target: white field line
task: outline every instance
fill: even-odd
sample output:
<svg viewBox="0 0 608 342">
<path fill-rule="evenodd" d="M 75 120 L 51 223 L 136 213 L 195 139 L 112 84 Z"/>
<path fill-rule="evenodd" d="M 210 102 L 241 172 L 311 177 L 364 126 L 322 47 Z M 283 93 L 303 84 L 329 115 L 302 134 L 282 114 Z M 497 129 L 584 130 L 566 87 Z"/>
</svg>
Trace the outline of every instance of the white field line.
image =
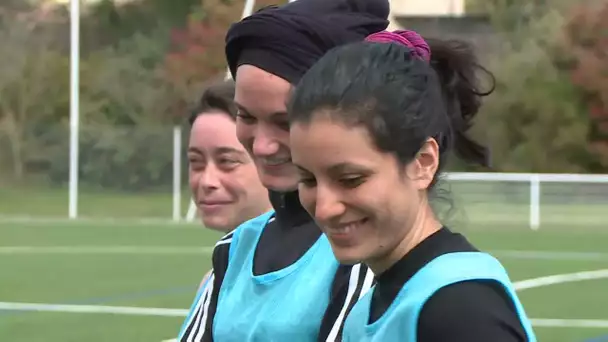
<svg viewBox="0 0 608 342">
<path fill-rule="evenodd" d="M 579 272 L 564 274 L 559 274 L 529 279 L 516 282 L 514 284 L 515 289 L 519 291 L 527 289 L 535 288 L 559 284 L 571 282 L 608 278 L 608 269 L 599 269 L 601 270 Z"/>
<path fill-rule="evenodd" d="M 608 328 L 608 320 L 582 319 L 531 319 L 532 325 L 538 327 L 567 328 Z"/>
<path fill-rule="evenodd" d="M 133 307 L 123 307 L 91 305 L 75 305 L 53 304 L 0 302 L 0 310 L 49 312 L 100 313 L 113 314 L 136 315 L 165 316 L 182 317 L 187 315 L 188 310 L 184 309 L 151 308 Z M 514 286 L 518 291 L 564 283 L 608 278 L 608 268 L 599 270 L 580 272 L 565 274 L 559 274 L 529 279 L 515 282 Z M 555 319 L 538 318 L 530 320 L 533 325 L 539 327 L 545 327 L 608 328 L 608 320 L 588 319 Z"/>
<path fill-rule="evenodd" d="M 177 254 L 181 255 L 186 254 L 209 254 L 213 251 L 213 247 L 181 247 L 175 246 L 171 247 L 167 246 L 82 246 L 0 246 L 0 255 L 29 254 Z"/>
<path fill-rule="evenodd" d="M 213 246 L 195 247 L 163 246 L 0 246 L 0 254 L 191 254 L 212 253 Z M 595 261 L 608 260 L 608 253 L 594 252 L 543 251 L 521 250 L 493 250 L 488 253 L 500 258 L 508 258 L 530 260 L 552 260 L 559 261 L 563 260 L 576 261 Z"/>
<path fill-rule="evenodd" d="M 66 217 L 47 217 L 25 216 L 12 216 L 0 215 L 0 223 L 10 223 L 33 224 L 39 225 L 56 224 L 81 224 L 85 223 L 89 224 L 102 225 L 128 224 L 137 225 L 164 225 L 180 227 L 181 226 L 200 226 L 200 222 L 196 221 L 190 222 L 183 220 L 177 222 L 168 217 L 169 218 L 140 218 L 136 217 L 130 218 L 92 217 L 83 217 L 81 216 L 76 219 L 70 219 Z"/>
<path fill-rule="evenodd" d="M 189 311 L 185 309 L 151 308 L 111 306 L 87 305 L 74 305 L 54 304 L 32 303 L 0 302 L 0 310 L 17 311 L 50 312 L 75 313 L 88 313 L 107 314 L 130 315 L 156 316 L 173 317 L 185 317 Z M 576 319 L 531 319 L 533 325 L 540 327 L 567 327 L 590 328 L 608 328 L 608 320 Z"/>
<path fill-rule="evenodd" d="M 0 310 L 24 311 L 47 312 L 80 313 L 102 313 L 109 314 L 132 315 L 157 316 L 180 317 L 184 317 L 188 314 L 188 310 L 184 309 L 153 308 L 133 307 L 111 306 L 89 305 L 77 305 L 55 304 L 32 303 L 0 302 Z"/>
<path fill-rule="evenodd" d="M 564 260 L 571 261 L 597 261 L 608 260 L 608 253 L 596 252 L 586 252 L 564 251 L 545 251 L 523 250 L 490 250 L 489 253 L 499 258 L 506 258 L 530 260 L 549 260 L 560 261 Z"/>
<path fill-rule="evenodd" d="M 559 274 L 535 278 L 515 282 L 514 286 L 517 291 L 565 283 L 608 278 L 608 269 L 599 269 L 601 270 L 579 272 L 564 274 Z M 572 328 L 608 328 L 608 320 L 586 319 L 531 319 L 532 325 L 537 327 Z"/>
</svg>

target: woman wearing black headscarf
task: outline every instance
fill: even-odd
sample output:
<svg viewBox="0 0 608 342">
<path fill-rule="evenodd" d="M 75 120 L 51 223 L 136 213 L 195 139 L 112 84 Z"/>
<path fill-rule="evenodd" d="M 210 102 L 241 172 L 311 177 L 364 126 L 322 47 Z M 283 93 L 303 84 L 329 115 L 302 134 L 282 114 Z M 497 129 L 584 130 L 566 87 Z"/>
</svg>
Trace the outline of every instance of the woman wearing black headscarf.
<svg viewBox="0 0 608 342">
<path fill-rule="evenodd" d="M 235 101 L 239 110 L 237 117 L 237 135 L 255 162 L 262 184 L 268 188 L 274 211 L 245 223 L 219 241 L 213 253 L 213 273 L 198 311 L 191 315 L 182 341 L 289 341 L 339 341 L 342 323 L 351 305 L 372 286 L 373 276 L 364 265 L 340 266 L 333 255 L 327 239 L 300 204 L 296 190 L 299 179 L 295 166 L 291 163 L 286 105 L 290 91 L 308 69 L 329 50 L 337 46 L 364 39 L 367 35 L 386 29 L 389 5 L 387 0 L 300 0 L 283 6 L 266 8 L 232 26 L 226 37 L 226 55 L 231 73 L 236 82 Z"/>
</svg>

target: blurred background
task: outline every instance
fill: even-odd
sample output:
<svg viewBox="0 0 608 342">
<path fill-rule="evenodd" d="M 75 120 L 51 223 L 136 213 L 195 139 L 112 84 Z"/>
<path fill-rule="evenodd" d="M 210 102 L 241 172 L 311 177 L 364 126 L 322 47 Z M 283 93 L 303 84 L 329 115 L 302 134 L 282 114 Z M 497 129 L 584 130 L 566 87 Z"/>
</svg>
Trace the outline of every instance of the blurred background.
<svg viewBox="0 0 608 342">
<path fill-rule="evenodd" d="M 68 0 L 1 0 L 0 9 L 0 341 L 158 341 L 175 337 L 202 275 L 209 269 L 210 251 L 218 235 L 201 229 L 188 196 L 185 150 L 188 135 L 187 116 L 206 84 L 225 77 L 223 39 L 228 26 L 242 16 L 245 0 L 82 0 L 80 4 L 80 101 L 78 197 L 69 211 L 70 121 L 70 9 Z M 474 44 L 483 62 L 497 77 L 496 91 L 487 100 L 472 132 L 492 149 L 494 171 L 472 169 L 455 160 L 443 184 L 453 197 L 453 209 L 446 219 L 450 226 L 462 231 L 479 246 L 495 254 L 506 264 L 542 342 L 608 341 L 608 89 L 608 0 L 391 0 L 391 28 L 409 27 L 428 37 L 464 39 Z M 255 9 L 282 1 L 255 0 Z"/>
</svg>

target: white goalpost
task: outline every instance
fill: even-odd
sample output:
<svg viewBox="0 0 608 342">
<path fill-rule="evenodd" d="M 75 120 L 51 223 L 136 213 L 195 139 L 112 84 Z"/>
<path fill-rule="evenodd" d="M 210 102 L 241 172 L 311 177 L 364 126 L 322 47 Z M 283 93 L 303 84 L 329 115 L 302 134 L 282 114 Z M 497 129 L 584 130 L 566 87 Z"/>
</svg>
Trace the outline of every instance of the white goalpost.
<svg viewBox="0 0 608 342">
<path fill-rule="evenodd" d="M 70 152 L 69 161 L 69 219 L 76 219 L 78 216 L 78 182 L 79 160 L 79 118 L 80 114 L 79 105 L 79 67 L 80 35 L 80 0 L 71 0 L 70 3 L 70 137 L 69 146 Z"/>
</svg>

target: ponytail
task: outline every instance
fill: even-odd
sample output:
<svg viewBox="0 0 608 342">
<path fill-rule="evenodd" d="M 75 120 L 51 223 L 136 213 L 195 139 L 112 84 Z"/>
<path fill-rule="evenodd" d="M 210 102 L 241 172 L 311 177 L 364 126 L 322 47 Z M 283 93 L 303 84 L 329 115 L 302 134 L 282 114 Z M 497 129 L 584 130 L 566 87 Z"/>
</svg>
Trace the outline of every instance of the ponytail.
<svg viewBox="0 0 608 342">
<path fill-rule="evenodd" d="M 441 87 L 448 115 L 450 119 L 452 134 L 442 134 L 446 141 L 439 141 L 441 148 L 446 149 L 452 147 L 457 155 L 466 162 L 473 163 L 488 167 L 490 166 L 489 150 L 469 137 L 467 133 L 471 127 L 475 116 L 479 110 L 483 97 L 493 93 L 495 86 L 495 79 L 492 73 L 480 65 L 471 45 L 463 41 L 449 40 L 426 39 L 430 47 L 431 53 L 430 64 L 437 73 Z M 483 91 L 479 83 L 478 70 L 490 77 L 492 85 L 489 90 Z"/>
</svg>

